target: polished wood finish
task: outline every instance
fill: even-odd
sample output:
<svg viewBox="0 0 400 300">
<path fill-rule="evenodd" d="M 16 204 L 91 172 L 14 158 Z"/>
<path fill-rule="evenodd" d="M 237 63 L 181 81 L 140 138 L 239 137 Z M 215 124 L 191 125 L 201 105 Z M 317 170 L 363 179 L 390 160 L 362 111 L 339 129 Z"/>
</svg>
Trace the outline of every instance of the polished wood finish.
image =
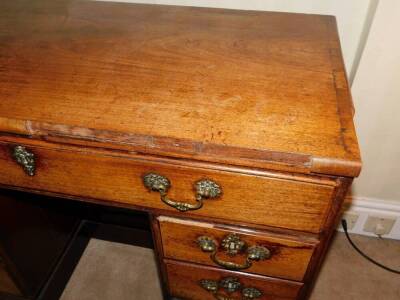
<svg viewBox="0 0 400 300">
<path fill-rule="evenodd" d="M 43 1 L 23 1 L 24 9 L 4 1 L 0 5 L 1 16 L 0 71 L 0 130 L 38 137 L 66 137 L 77 140 L 113 144 L 142 152 L 251 166 L 267 167 L 272 169 L 354 176 L 360 171 L 360 158 L 352 118 L 353 112 L 334 18 L 326 16 L 199 8 L 72 1 L 62 0 L 56 4 Z"/>
<path fill-rule="evenodd" d="M 13 189 L 143 211 L 150 215 L 152 232 L 166 298 L 170 295 L 190 299 L 213 299 L 197 283 L 204 276 L 216 279 L 226 275 L 238 276 L 247 284 L 255 285 L 264 291 L 264 299 L 307 300 L 339 218 L 343 201 L 353 179 L 360 172 L 361 162 L 353 121 L 354 112 L 334 17 L 327 16 L 202 8 L 64 0 L 21 1 L 0 2 L 0 186 Z M 199 234 L 208 234 L 218 239 L 228 232 L 237 232 L 250 244 L 263 244 L 274 248 L 275 253 L 270 260 L 255 263 L 251 269 L 237 272 L 223 270 L 211 263 L 208 256 L 199 251 L 194 241 Z M 218 198 L 205 200 L 202 209 L 182 213 L 163 203 L 158 192 L 146 190 L 141 179 L 149 171 L 168 177 L 172 186 L 167 195 L 177 201 L 195 203 L 193 185 L 198 180 L 207 178 L 219 183 L 224 193 Z M 13 158 L 11 152 L 16 145 L 21 145 L 36 154 L 36 174 L 30 177 Z"/>
<path fill-rule="evenodd" d="M 205 200 L 201 209 L 185 213 L 187 215 L 206 216 L 216 218 L 314 232 L 321 231 L 330 206 L 330 202 L 336 182 L 327 180 L 310 180 L 306 177 L 283 178 L 263 176 L 249 176 L 236 172 L 230 172 L 197 168 L 188 163 L 174 164 L 145 160 L 133 155 L 119 155 L 106 151 L 98 152 L 90 149 L 65 147 L 61 150 L 58 145 L 45 143 L 37 147 L 28 145 L 29 140 L 23 141 L 29 151 L 35 154 L 37 162 L 36 175 L 32 177 L 26 175 L 23 169 L 13 159 L 11 154 L 14 144 L 2 143 L 0 137 L 0 168 L 8 171 L 0 174 L 0 182 L 4 184 L 55 192 L 62 194 L 120 202 L 147 208 L 155 208 L 171 211 L 176 211 L 161 201 L 159 193 L 147 191 L 142 179 L 146 173 L 155 172 L 168 177 L 173 185 L 168 195 L 178 201 L 195 203 L 193 186 L 196 181 L 205 178 L 215 181 L 222 187 L 223 195 L 216 199 Z"/>
<path fill-rule="evenodd" d="M 271 258 L 263 261 L 254 261 L 251 268 L 242 271 L 245 272 L 294 280 L 302 281 L 310 260 L 318 241 L 310 241 L 306 242 L 295 237 L 285 236 L 264 232 L 242 230 L 236 227 L 231 227 L 215 224 L 166 217 L 160 216 L 158 220 L 161 230 L 161 237 L 163 245 L 163 255 L 167 258 L 219 267 L 210 258 L 210 253 L 202 251 L 197 243 L 197 239 L 202 236 L 208 236 L 220 243 L 223 238 L 227 235 L 233 233 L 239 234 L 242 240 L 249 246 L 257 245 L 265 247 L 270 250 L 272 254 Z M 225 261 L 229 261 L 241 264 L 245 261 L 245 255 L 239 255 L 231 257 L 224 253 L 223 248 L 218 251 L 218 258 Z"/>
<path fill-rule="evenodd" d="M 331 208 L 331 212 L 326 223 L 325 227 L 325 231 L 321 237 L 320 236 L 321 243 L 318 248 L 310 263 L 308 273 L 304 281 L 308 284 L 303 287 L 301 292 L 300 299 L 307 299 L 311 292 L 316 280 L 323 262 L 323 260 L 329 248 L 331 240 L 336 230 L 339 225 L 342 214 L 340 209 L 342 206 L 350 187 L 353 180 L 352 178 L 338 178 L 339 184 L 340 182 L 340 187 L 337 191 Z"/>
<path fill-rule="evenodd" d="M 209 292 L 202 288 L 199 283 L 202 279 L 214 280 L 218 281 L 226 277 L 234 277 L 239 278 L 240 283 L 245 287 L 252 287 L 256 288 L 262 292 L 262 297 L 256 299 L 263 300 L 295 300 L 302 285 L 301 283 L 287 281 L 271 278 L 244 274 L 240 272 L 224 271 L 213 268 L 199 266 L 186 263 L 182 263 L 166 260 L 165 262 L 171 295 L 180 299 L 201 300 L 215 300 L 214 296 Z M 240 299 L 240 293 L 236 292 L 231 294 L 235 299 Z"/>
</svg>

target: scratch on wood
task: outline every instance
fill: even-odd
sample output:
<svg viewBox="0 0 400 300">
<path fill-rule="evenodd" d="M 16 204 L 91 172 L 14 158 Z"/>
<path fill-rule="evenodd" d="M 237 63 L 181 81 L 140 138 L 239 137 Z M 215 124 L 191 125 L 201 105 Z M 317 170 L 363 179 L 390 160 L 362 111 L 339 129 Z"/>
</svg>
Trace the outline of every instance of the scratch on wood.
<svg viewBox="0 0 400 300">
<path fill-rule="evenodd" d="M 29 119 L 27 122 L 26 120 L 25 126 L 28 133 L 29 134 L 31 135 L 35 133 L 34 132 L 32 128 L 32 123 Z"/>
</svg>

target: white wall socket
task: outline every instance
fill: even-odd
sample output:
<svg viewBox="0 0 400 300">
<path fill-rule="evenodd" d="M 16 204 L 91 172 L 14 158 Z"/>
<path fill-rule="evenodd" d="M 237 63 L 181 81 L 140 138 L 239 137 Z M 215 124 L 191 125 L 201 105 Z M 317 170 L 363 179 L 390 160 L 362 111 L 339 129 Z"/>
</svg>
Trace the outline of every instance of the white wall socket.
<svg viewBox="0 0 400 300">
<path fill-rule="evenodd" d="M 349 201 L 351 204 L 344 213 L 342 217 L 346 219 L 349 233 L 358 234 L 374 237 L 381 236 L 385 238 L 400 240 L 400 201 L 391 201 L 379 199 L 365 198 L 353 198 Z M 341 223 L 339 223 L 338 230 L 343 232 Z"/>
<path fill-rule="evenodd" d="M 364 231 L 373 233 L 377 235 L 384 235 L 390 233 L 393 227 L 396 220 L 397 219 L 386 216 L 377 216 L 369 215 L 364 225 Z"/>
<path fill-rule="evenodd" d="M 358 220 L 359 216 L 358 214 L 351 212 L 346 212 L 342 215 L 342 219 L 345 219 L 347 224 L 347 228 L 348 230 L 352 230 L 355 226 Z"/>
</svg>

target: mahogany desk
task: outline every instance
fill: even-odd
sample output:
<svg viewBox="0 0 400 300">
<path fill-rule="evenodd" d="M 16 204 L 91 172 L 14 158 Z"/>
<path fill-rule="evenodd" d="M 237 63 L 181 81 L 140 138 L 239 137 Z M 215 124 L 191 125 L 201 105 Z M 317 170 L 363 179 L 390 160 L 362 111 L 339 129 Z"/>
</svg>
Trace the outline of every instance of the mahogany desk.
<svg viewBox="0 0 400 300">
<path fill-rule="evenodd" d="M 212 299 L 306 299 L 318 272 L 336 226 L 344 197 L 352 181 L 360 172 L 361 162 L 353 121 L 353 108 L 342 57 L 335 19 L 328 16 L 167 6 L 125 4 L 66 0 L 60 1 L 0 1 L 0 183 L 4 190 L 15 189 L 39 195 L 48 195 L 53 208 L 62 207 L 60 198 L 126 208 L 149 216 L 155 251 L 158 255 L 160 274 L 166 294 L 181 299 L 203 300 Z M 52 252 L 56 257 L 81 218 L 71 214 L 64 223 L 65 237 Z M 52 220 L 47 227 L 55 231 L 60 220 L 50 213 Z M 17 221 L 23 209 L 13 208 L 7 215 L 14 213 Z M 5 261 L 7 272 L 14 273 Z M 28 205 L 35 208 L 35 200 Z"/>
</svg>

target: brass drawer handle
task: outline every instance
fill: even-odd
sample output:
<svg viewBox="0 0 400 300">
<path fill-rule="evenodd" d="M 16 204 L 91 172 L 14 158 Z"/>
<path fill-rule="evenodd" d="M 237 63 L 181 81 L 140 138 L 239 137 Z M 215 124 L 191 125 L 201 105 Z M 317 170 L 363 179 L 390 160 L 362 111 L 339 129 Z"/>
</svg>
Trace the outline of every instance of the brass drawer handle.
<svg viewBox="0 0 400 300">
<path fill-rule="evenodd" d="M 242 296 L 240 300 L 248 300 L 260 298 L 262 295 L 261 291 L 253 287 L 243 287 L 241 283 L 238 278 L 234 277 L 225 277 L 218 281 L 215 280 L 203 279 L 199 282 L 200 286 L 207 291 L 213 294 L 215 299 L 220 300 L 233 300 L 235 299 L 218 292 L 222 288 L 228 295 L 235 292 L 240 291 Z"/>
<path fill-rule="evenodd" d="M 20 165 L 21 165 L 27 175 L 32 176 L 36 175 L 35 174 L 36 167 L 35 156 L 32 152 L 29 151 L 23 146 L 18 145 L 13 148 L 12 155 L 15 161 Z"/>
<path fill-rule="evenodd" d="M 199 246 L 203 252 L 211 252 L 210 258 L 213 262 L 222 267 L 226 269 L 235 270 L 240 270 L 247 269 L 251 267 L 254 261 L 265 260 L 271 258 L 272 254 L 270 250 L 265 247 L 261 246 L 254 246 L 248 247 L 246 243 L 240 239 L 238 234 L 233 233 L 224 237 L 221 243 L 222 247 L 228 255 L 232 257 L 238 254 L 245 252 L 247 253 L 246 259 L 243 264 L 237 264 L 237 263 L 220 260 L 217 256 L 218 251 L 218 247 L 217 243 L 213 238 L 206 236 L 200 236 L 197 240 Z"/>
<path fill-rule="evenodd" d="M 145 186 L 151 191 L 155 191 L 159 192 L 161 196 L 161 200 L 168 205 L 175 208 L 180 211 L 183 212 L 200 209 L 203 205 L 203 200 L 209 198 L 214 198 L 219 197 L 222 193 L 222 189 L 218 184 L 211 180 L 205 179 L 198 181 L 193 185 L 196 191 L 196 195 L 195 197 L 196 203 L 192 204 L 188 203 L 175 201 L 167 197 L 167 193 L 171 186 L 171 184 L 168 178 L 164 176 L 154 173 L 147 173 L 143 178 L 143 182 Z"/>
</svg>

